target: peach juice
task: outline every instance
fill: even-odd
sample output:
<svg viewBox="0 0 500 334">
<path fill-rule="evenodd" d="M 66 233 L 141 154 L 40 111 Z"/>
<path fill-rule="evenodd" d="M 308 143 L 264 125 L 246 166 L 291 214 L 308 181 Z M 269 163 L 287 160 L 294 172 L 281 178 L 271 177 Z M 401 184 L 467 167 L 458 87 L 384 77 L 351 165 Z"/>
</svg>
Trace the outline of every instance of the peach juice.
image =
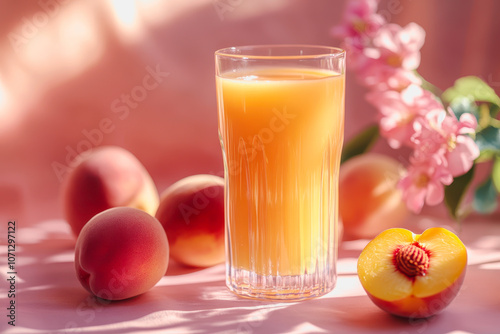
<svg viewBox="0 0 500 334">
<path fill-rule="evenodd" d="M 219 131 L 225 164 L 226 196 L 225 212 L 227 244 L 226 249 L 230 270 L 240 274 L 241 281 L 228 281 L 228 286 L 242 286 L 255 290 L 249 295 L 259 295 L 259 286 L 263 289 L 270 284 L 285 294 L 300 294 L 301 287 L 291 288 L 285 282 L 292 282 L 295 276 L 313 280 L 322 275 L 335 277 L 336 238 L 338 179 L 340 156 L 343 139 L 344 99 L 344 75 L 327 70 L 296 67 L 261 67 L 249 71 L 226 73 L 216 78 L 219 108 Z M 331 281 L 325 289 L 331 289 L 335 283 Z"/>
</svg>

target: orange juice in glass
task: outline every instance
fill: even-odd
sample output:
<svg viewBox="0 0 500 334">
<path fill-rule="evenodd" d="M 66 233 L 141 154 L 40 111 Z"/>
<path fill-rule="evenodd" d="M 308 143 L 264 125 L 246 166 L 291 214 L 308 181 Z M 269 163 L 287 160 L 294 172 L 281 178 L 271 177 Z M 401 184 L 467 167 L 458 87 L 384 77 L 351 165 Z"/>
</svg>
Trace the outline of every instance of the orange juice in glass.
<svg viewBox="0 0 500 334">
<path fill-rule="evenodd" d="M 336 282 L 338 182 L 341 149 L 343 141 L 345 52 L 340 49 L 320 46 L 278 45 L 227 48 L 216 52 L 216 81 L 218 105 L 219 134 L 223 153 L 225 174 L 226 265 L 227 269 L 226 282 L 230 290 L 241 296 L 258 298 L 298 300 L 322 295 L 332 290 Z"/>
</svg>

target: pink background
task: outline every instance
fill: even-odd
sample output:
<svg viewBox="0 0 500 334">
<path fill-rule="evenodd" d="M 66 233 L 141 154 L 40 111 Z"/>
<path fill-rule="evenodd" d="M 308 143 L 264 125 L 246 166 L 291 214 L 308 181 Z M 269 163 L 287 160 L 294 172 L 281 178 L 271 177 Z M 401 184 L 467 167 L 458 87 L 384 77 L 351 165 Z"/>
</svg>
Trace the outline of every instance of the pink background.
<svg viewBox="0 0 500 334">
<path fill-rule="evenodd" d="M 364 293 L 356 274 L 356 260 L 367 239 L 341 243 L 338 288 L 321 298 L 297 304 L 269 303 L 235 298 L 224 286 L 224 264 L 193 273 L 173 264 L 157 286 L 143 296 L 115 304 L 100 304 L 83 290 L 74 274 L 74 239 L 62 215 L 60 196 L 61 181 L 54 166 L 64 175 L 69 152 L 109 144 L 122 146 L 136 155 L 152 175 L 160 192 L 176 180 L 197 173 L 222 174 L 222 157 L 218 139 L 214 73 L 214 51 L 224 47 L 249 44 L 293 43 L 339 45 L 330 35 L 330 28 L 339 22 L 345 1 L 321 0 L 141 0 L 52 0 L 22 1 L 0 0 L 0 225 L 15 218 L 18 229 L 18 305 L 18 327 L 6 325 L 5 313 L 1 313 L 0 332 L 19 333 L 59 333 L 76 326 L 76 332 L 94 333 L 187 332 L 306 332 L 421 333 L 489 333 L 498 331 L 499 312 L 500 228 L 497 216 L 470 218 L 458 232 L 469 250 L 468 272 L 460 294 L 442 315 L 418 323 L 391 317 L 375 307 Z M 403 25 L 417 21 L 427 32 L 419 71 L 429 81 L 444 89 L 452 85 L 455 79 L 464 75 L 479 75 L 500 93 L 500 20 L 500 2 L 492 0 L 388 0 L 381 2 L 380 9 L 391 21 Z M 375 120 L 375 110 L 364 101 L 364 89 L 357 84 L 353 73 L 348 73 L 346 104 L 346 139 Z M 412 228 L 416 233 L 430 226 L 451 224 L 439 209 L 411 219 Z M 6 267 L 5 230 L 2 226 L 0 234 L 2 278 Z M 383 141 L 374 148 L 404 161 L 405 153 L 389 150 Z M 3 283 L 0 287 L 0 304 L 3 310 L 8 300 Z M 158 70 L 157 83 L 148 76 L 153 70 Z M 129 107 L 119 99 L 127 96 L 132 99 Z"/>
<path fill-rule="evenodd" d="M 42 219 L 62 217 L 59 195 L 60 176 L 64 176 L 70 151 L 80 151 L 96 145 L 112 144 L 126 147 L 139 158 L 150 172 L 160 191 L 179 178 L 196 173 L 221 174 L 223 169 L 217 127 L 213 52 L 219 48 L 244 44 L 295 43 L 338 45 L 339 41 L 331 37 L 329 30 L 338 23 L 345 1 L 318 0 L 310 1 L 259 0 L 121 1 L 46 0 L 36 1 L 16 1 L 2 0 L 0 7 L 0 219 L 16 219 L 22 224 L 30 224 Z M 500 23 L 494 16 L 500 12 L 500 2 L 491 0 L 478 1 L 466 0 L 424 1 L 392 0 L 381 2 L 380 9 L 391 21 L 404 25 L 413 21 L 423 26 L 427 33 L 419 71 L 428 80 L 445 90 L 461 75 L 478 75 L 500 90 L 499 42 Z M 354 75 L 349 73 L 346 101 L 346 139 L 374 119 L 376 111 L 364 101 L 364 90 L 356 82 Z M 150 90 L 145 90 L 143 80 L 148 74 L 147 68 L 156 69 L 163 73 L 158 82 L 148 81 Z M 130 108 L 119 100 L 124 94 L 131 96 Z M 386 149 L 382 141 L 376 149 L 399 155 Z M 86 138 L 85 133 L 93 133 L 93 143 Z M 99 128 L 104 119 L 105 129 Z"/>
</svg>

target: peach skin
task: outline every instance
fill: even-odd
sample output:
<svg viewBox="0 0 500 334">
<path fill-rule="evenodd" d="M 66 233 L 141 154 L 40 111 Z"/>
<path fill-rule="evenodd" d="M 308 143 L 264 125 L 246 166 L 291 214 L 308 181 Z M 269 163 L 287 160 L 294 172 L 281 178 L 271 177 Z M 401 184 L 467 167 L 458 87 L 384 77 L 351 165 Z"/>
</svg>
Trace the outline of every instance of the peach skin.
<svg viewBox="0 0 500 334">
<path fill-rule="evenodd" d="M 168 241 L 162 226 L 154 217 L 139 209 L 127 207 L 116 207 L 104 211 L 93 217 L 83 228 L 77 239 L 75 254 L 75 268 L 78 279 L 84 288 L 91 293 L 100 298 L 108 300 L 122 300 L 142 294 L 150 289 L 166 274 L 169 258 Z"/>
<path fill-rule="evenodd" d="M 178 181 L 165 190 L 162 194 L 156 217 L 162 224 L 168 237 L 171 258 L 184 265 L 198 267 L 206 267 L 221 263 L 225 261 L 224 222 L 224 178 L 212 175 L 193 175 Z"/>
<path fill-rule="evenodd" d="M 401 192 L 397 187 L 397 183 L 400 177 L 401 166 L 396 160 L 384 155 L 372 153 L 366 153 L 352 158 L 341 165 L 339 180 L 339 216 L 344 226 L 344 236 L 345 240 L 364 238 L 371 239 L 387 228 L 400 227 L 408 215 L 408 209 L 403 201 Z"/>
<path fill-rule="evenodd" d="M 63 185 L 62 194 L 65 217 L 76 237 L 84 225 L 96 214 L 112 207 L 125 206 L 141 209 L 152 215 L 156 211 L 159 201 L 159 195 L 155 185 L 148 172 L 136 157 L 128 151 L 122 148 L 114 146 L 105 146 L 94 149 L 85 155 L 68 175 Z"/>
</svg>

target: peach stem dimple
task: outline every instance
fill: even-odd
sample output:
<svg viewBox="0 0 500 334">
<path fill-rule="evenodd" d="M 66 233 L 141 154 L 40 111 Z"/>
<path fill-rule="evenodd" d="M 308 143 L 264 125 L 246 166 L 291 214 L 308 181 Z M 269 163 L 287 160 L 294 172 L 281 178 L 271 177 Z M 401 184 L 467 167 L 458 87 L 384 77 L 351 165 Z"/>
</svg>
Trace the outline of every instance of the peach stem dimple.
<svg viewBox="0 0 500 334">
<path fill-rule="evenodd" d="M 398 271 L 399 271 L 408 277 L 413 278 L 417 276 L 425 276 L 429 266 L 429 256 L 425 250 L 417 243 L 405 245 L 397 249 L 394 255 L 394 262 Z"/>
</svg>

